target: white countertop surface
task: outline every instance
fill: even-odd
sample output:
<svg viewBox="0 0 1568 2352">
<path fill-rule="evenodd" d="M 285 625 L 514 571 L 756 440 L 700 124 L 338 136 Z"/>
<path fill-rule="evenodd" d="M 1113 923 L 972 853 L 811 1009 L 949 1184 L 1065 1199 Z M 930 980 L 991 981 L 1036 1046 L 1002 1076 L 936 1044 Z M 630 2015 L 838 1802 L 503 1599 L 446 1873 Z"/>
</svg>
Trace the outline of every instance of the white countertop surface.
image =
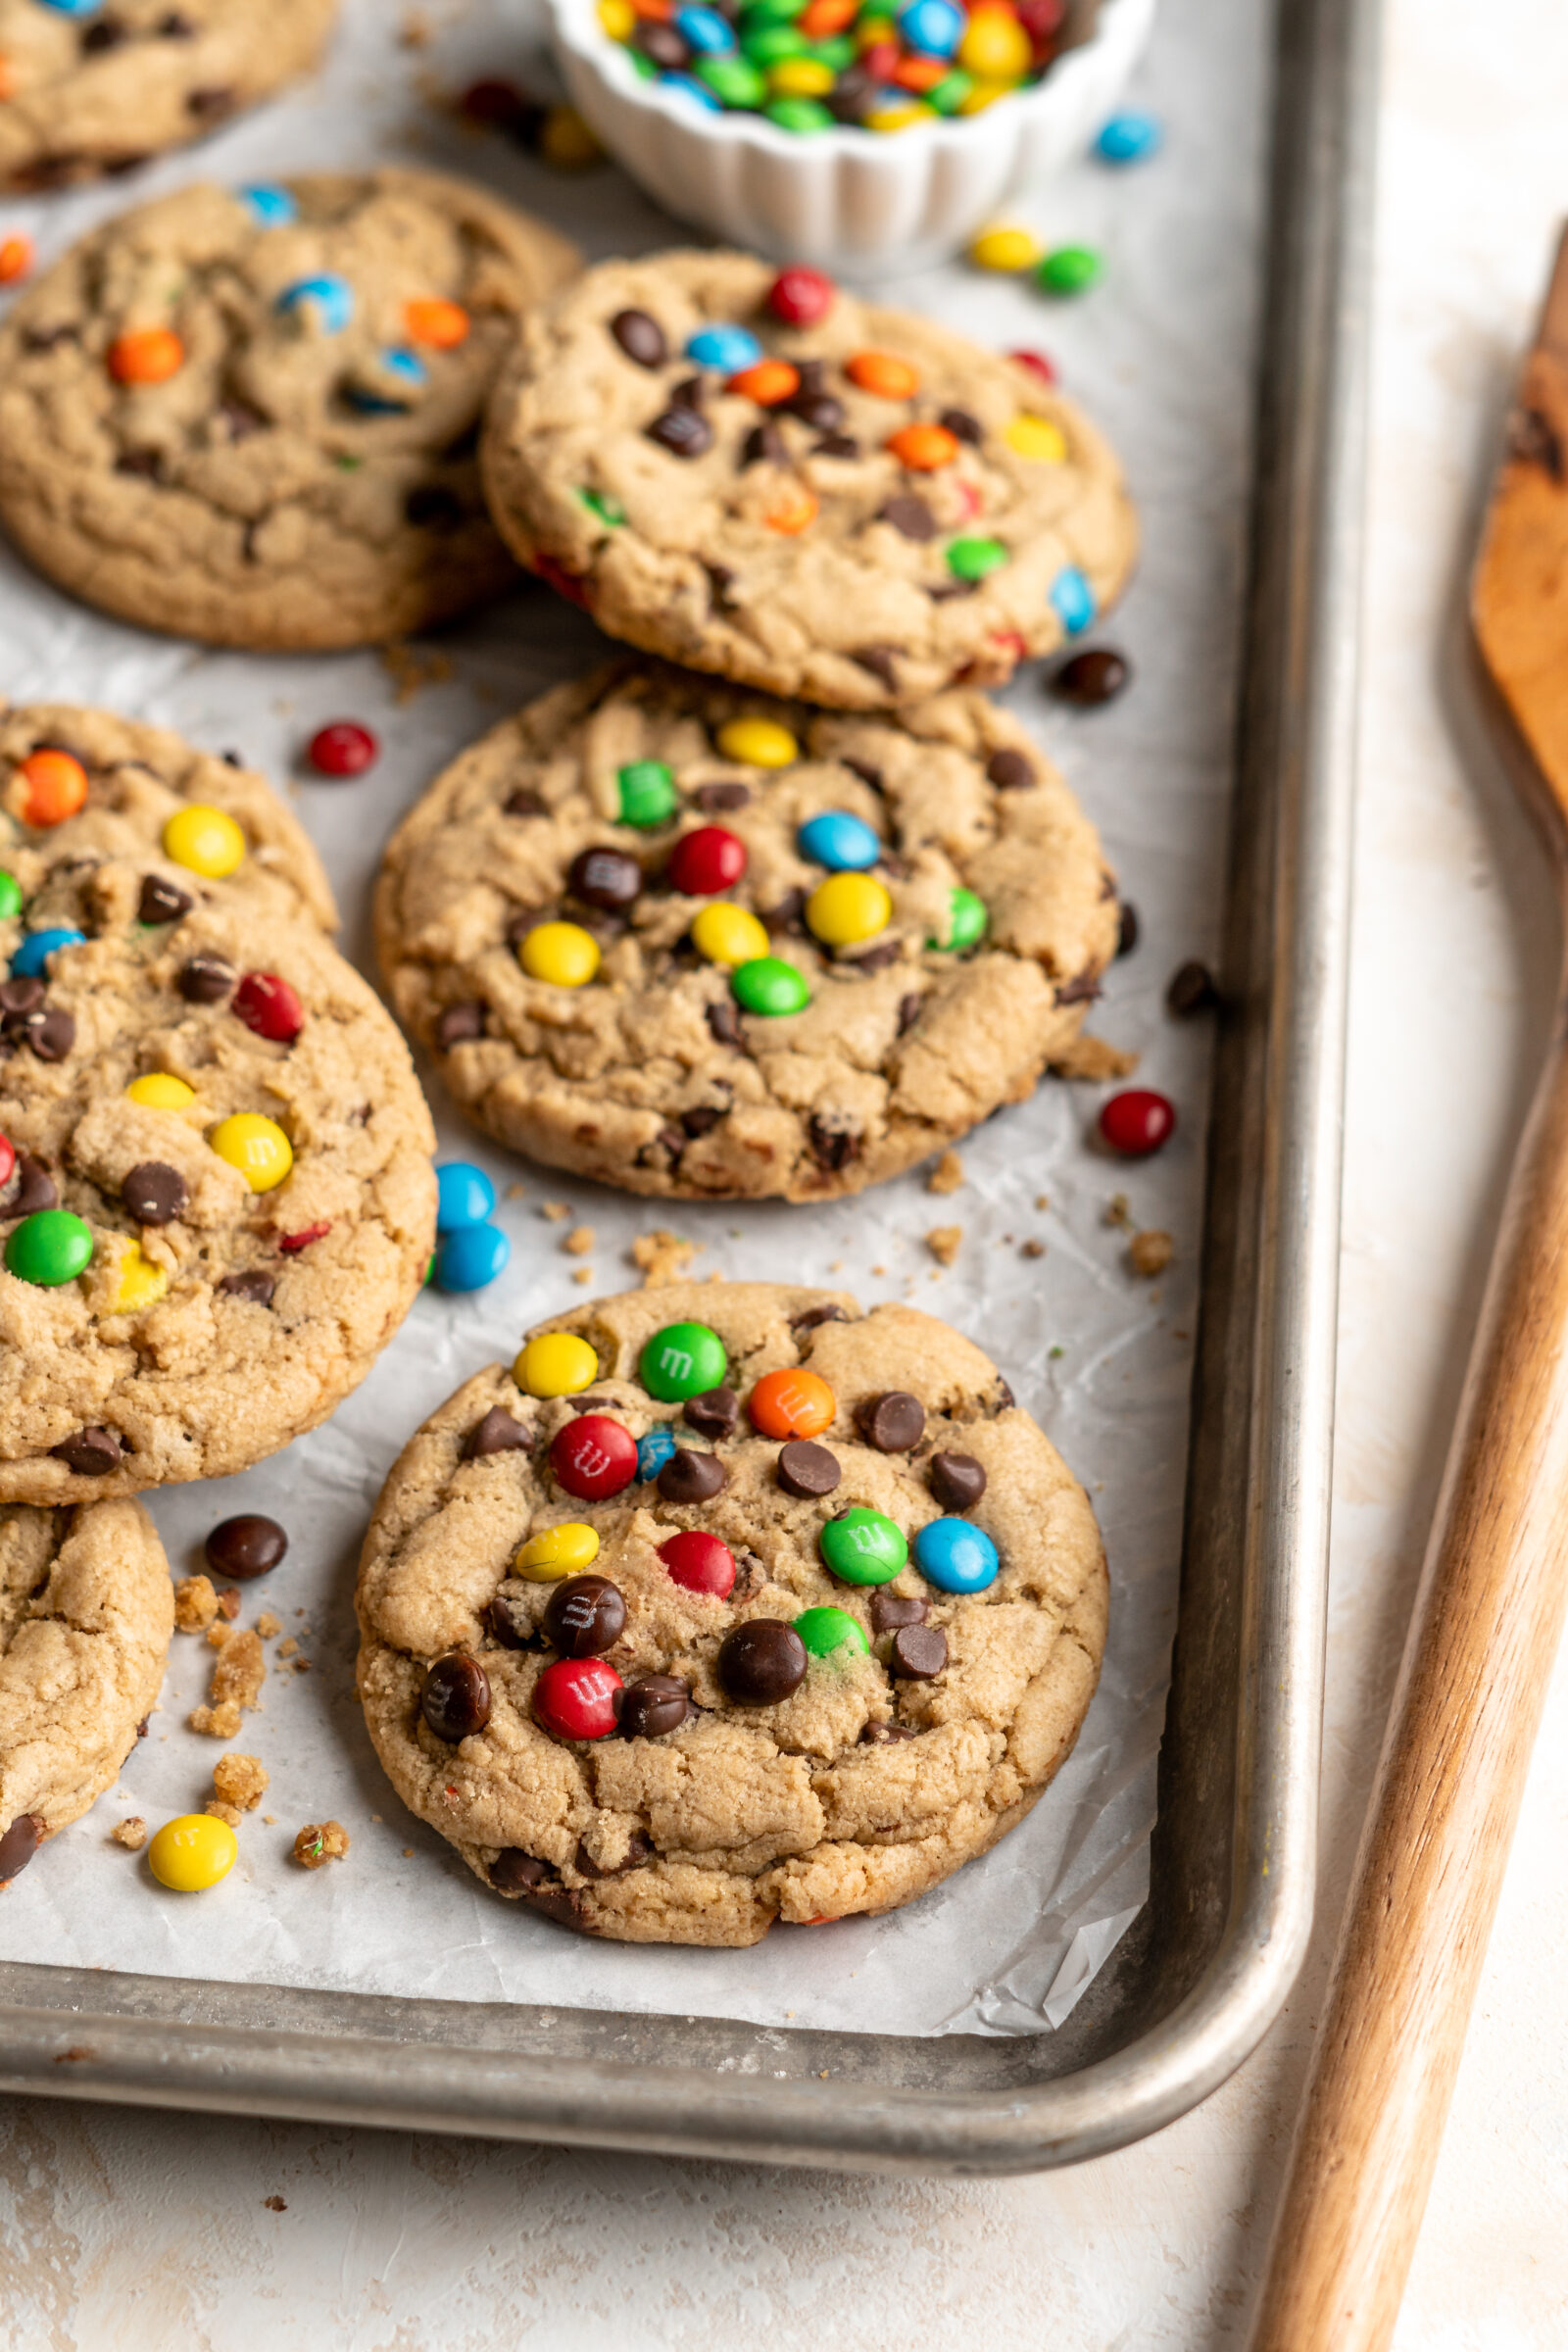
<svg viewBox="0 0 1568 2352">
<path fill-rule="evenodd" d="M 1568 198 L 1568 40 L 1559 0 L 1388 0 L 1363 764 L 1351 1043 L 1336 1535 L 1323 1813 L 1326 1860 L 1320 1944 L 1281 2023 L 1243 2073 L 1192 2117 L 1130 2152 L 1072 2172 L 996 2183 L 888 2182 L 15 2100 L 0 2110 L 0 2342 L 29 2352 L 257 2352 L 642 2351 L 699 2341 L 847 2352 L 984 2343 L 1002 2352 L 1203 2352 L 1241 2340 L 1452 1410 L 1502 1177 L 1544 1024 L 1554 950 L 1552 913 L 1530 837 L 1469 735 L 1454 679 L 1457 600 L 1499 419 Z M 1398 2352 L 1561 2352 L 1568 2326 L 1568 1660 L 1557 1674 L 1397 2342 Z"/>
</svg>

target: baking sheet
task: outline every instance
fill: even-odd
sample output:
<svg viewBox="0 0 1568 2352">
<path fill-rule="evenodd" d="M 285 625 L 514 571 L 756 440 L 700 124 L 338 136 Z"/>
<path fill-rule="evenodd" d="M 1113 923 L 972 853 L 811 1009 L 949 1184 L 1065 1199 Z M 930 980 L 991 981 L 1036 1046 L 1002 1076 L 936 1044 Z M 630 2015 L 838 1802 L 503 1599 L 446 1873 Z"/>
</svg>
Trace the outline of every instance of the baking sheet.
<svg viewBox="0 0 1568 2352">
<path fill-rule="evenodd" d="M 1131 654 L 1136 687 L 1102 712 L 1066 713 L 1028 676 L 1007 698 L 1087 803 L 1142 922 L 1137 954 L 1114 966 L 1091 1025 L 1143 1056 L 1140 1075 L 1179 1104 L 1176 1139 L 1152 1163 L 1111 1163 L 1090 1141 L 1102 1089 L 1051 1084 L 963 1144 L 963 1189 L 933 1197 L 918 1172 L 845 1204 L 812 1208 L 642 1203 L 508 1159 L 453 1118 L 432 1082 L 443 1152 L 489 1167 L 514 1254 L 500 1282 L 465 1298 L 424 1295 L 369 1379 L 325 1427 L 241 1477 L 150 1498 L 176 1574 L 195 1571 L 205 1531 L 239 1508 L 270 1511 L 292 1537 L 285 1565 L 245 1593 L 241 1623 L 270 1607 L 298 1642 L 309 1671 L 276 1661 L 234 1747 L 262 1756 L 272 1783 L 224 1886 L 196 1899 L 168 1893 L 108 1837 L 116 1820 L 201 1808 L 221 1744 L 187 1730 L 213 1658 L 201 1640 L 176 1636 L 162 1703 L 116 1789 L 53 1843 L 0 1903 L 0 1957 L 208 1979 L 697 2015 L 882 2033 L 1046 2032 L 1063 2020 L 1142 1903 L 1176 1592 L 1207 1081 L 1207 1028 L 1166 1016 L 1162 989 L 1176 963 L 1217 948 L 1244 547 L 1266 16 L 1256 0 L 1190 0 L 1167 13 L 1135 92 L 1166 120 L 1167 153 L 1125 175 L 1087 163 L 1023 211 L 1052 242 L 1087 239 L 1106 254 L 1106 284 L 1078 306 L 1048 306 L 1025 285 L 954 269 L 886 282 L 883 292 L 992 343 L 1045 347 L 1123 451 L 1147 534 L 1138 582 L 1097 638 Z M 589 1942 L 489 1897 L 441 1839 L 406 1814 L 375 1765 L 353 1692 L 352 1569 L 385 1469 L 417 1420 L 541 1315 L 635 1282 L 630 1241 L 660 1224 L 696 1245 L 698 1274 L 844 1283 L 866 1303 L 902 1298 L 946 1317 L 983 1343 L 1091 1491 L 1110 1550 L 1114 1603 L 1102 1683 L 1074 1754 L 1030 1819 L 994 1853 L 892 1918 L 775 1931 L 749 1953 L 675 1951 Z M 287 781 L 317 724 L 348 714 L 373 725 L 386 748 L 370 776 L 351 785 L 286 782 L 325 856 L 346 915 L 345 948 L 368 971 L 368 894 L 380 842 L 440 765 L 482 727 L 603 651 L 585 617 L 537 587 L 416 651 L 430 677 L 408 700 L 376 655 L 301 659 L 218 655 L 125 630 L 57 596 L 0 548 L 0 687 L 14 699 L 81 699 L 166 722 Z M 350 0 L 329 71 L 308 91 L 119 187 L 3 209 L 4 223 L 32 229 L 45 262 L 104 214 L 201 174 L 240 181 L 317 165 L 397 157 L 467 171 L 567 228 L 593 255 L 653 249 L 681 237 L 613 168 L 570 179 L 550 175 L 496 138 L 465 133 L 428 102 L 483 72 L 530 72 L 531 18 L 488 0 L 397 13 L 383 0 Z M 1158 1283 L 1133 1278 L 1108 1205 L 1122 1194 L 1134 1226 L 1170 1230 L 1178 1254 Z M 329 1815 L 352 1834 L 348 1860 L 309 1875 L 289 1859 L 295 1829 Z M 940 1267 L 923 1236 L 961 1225 L 956 1262 Z M 560 1247 L 579 1223 L 596 1233 L 586 1261 Z"/>
</svg>

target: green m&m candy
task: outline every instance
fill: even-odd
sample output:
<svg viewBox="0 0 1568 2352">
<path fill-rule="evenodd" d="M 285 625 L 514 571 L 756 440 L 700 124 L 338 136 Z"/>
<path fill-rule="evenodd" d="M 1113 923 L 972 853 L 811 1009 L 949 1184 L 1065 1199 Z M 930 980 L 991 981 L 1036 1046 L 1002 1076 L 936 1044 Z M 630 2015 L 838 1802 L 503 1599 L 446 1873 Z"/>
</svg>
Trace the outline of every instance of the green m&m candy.
<svg viewBox="0 0 1568 2352">
<path fill-rule="evenodd" d="M 773 101 L 763 110 L 766 118 L 788 132 L 799 133 L 833 127 L 836 120 L 829 109 L 818 100 L 808 97 L 785 97 Z"/>
<path fill-rule="evenodd" d="M 641 1383 L 655 1397 L 668 1401 L 684 1400 L 724 1384 L 728 1360 L 722 1341 L 714 1330 L 696 1322 L 676 1322 L 656 1332 L 644 1345 L 639 1361 Z"/>
<path fill-rule="evenodd" d="M 625 511 L 619 500 L 610 495 L 584 488 L 577 492 L 581 502 L 604 521 L 612 526 L 622 526 L 626 520 Z"/>
<path fill-rule="evenodd" d="M 868 1638 L 858 1620 L 846 1611 L 831 1604 L 808 1609 L 794 1620 L 794 1629 L 811 1656 L 826 1657 L 843 1650 L 862 1654 L 869 1650 Z"/>
<path fill-rule="evenodd" d="M 974 893 L 963 887 L 956 887 L 951 893 L 947 936 L 928 940 L 927 947 L 940 952 L 959 953 L 975 945 L 984 935 L 988 921 L 988 912 L 983 901 Z"/>
<path fill-rule="evenodd" d="M 1098 252 L 1086 246 L 1069 245 L 1057 248 L 1047 254 L 1035 272 L 1037 282 L 1044 291 L 1060 296 L 1071 296 L 1085 291 L 1096 283 L 1102 275 L 1103 265 Z"/>
<path fill-rule="evenodd" d="M 696 75 L 725 107 L 736 109 L 760 108 L 767 94 L 764 76 L 747 58 L 737 56 L 701 58 L 696 65 Z"/>
<path fill-rule="evenodd" d="M 742 33 L 741 43 L 745 56 L 756 66 L 763 69 L 786 60 L 808 55 L 808 47 L 806 37 L 791 24 L 767 24 Z"/>
<path fill-rule="evenodd" d="M 733 997 L 745 1011 L 760 1015 L 783 1016 L 800 1012 L 810 1002 L 810 986 L 800 972 L 783 958 L 762 956 L 741 963 L 732 970 L 730 984 Z"/>
<path fill-rule="evenodd" d="M 53 1209 L 38 1211 L 23 1219 L 12 1232 L 5 1247 L 5 1267 L 20 1279 L 41 1287 L 59 1287 L 82 1273 L 93 1258 L 92 1233 L 85 1221 L 71 1212 Z"/>
<path fill-rule="evenodd" d="M 665 762 L 655 760 L 640 760 L 622 766 L 617 773 L 620 822 L 641 829 L 650 829 L 662 824 L 674 813 L 678 799 L 672 771 Z"/>
<path fill-rule="evenodd" d="M 23 904 L 22 892 L 15 878 L 8 872 L 0 871 L 0 919 L 9 919 L 20 913 Z"/>
<path fill-rule="evenodd" d="M 864 1587 L 888 1583 L 902 1571 L 908 1558 L 908 1543 L 895 1521 L 866 1506 L 853 1506 L 821 1528 L 818 1540 L 820 1553 L 830 1573 L 843 1582 Z"/>
<path fill-rule="evenodd" d="M 966 581 L 981 581 L 992 572 L 1005 565 L 1008 561 L 1008 550 L 1001 540 L 986 535 L 956 538 L 947 548 L 946 559 L 950 572 L 956 578 Z"/>
</svg>

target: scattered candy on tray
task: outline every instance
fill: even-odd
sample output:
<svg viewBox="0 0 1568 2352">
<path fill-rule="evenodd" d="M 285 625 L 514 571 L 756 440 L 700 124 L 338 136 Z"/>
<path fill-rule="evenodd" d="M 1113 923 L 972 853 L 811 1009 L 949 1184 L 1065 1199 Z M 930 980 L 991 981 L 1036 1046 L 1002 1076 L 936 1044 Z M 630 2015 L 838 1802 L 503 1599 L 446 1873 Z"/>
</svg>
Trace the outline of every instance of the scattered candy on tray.
<svg viewBox="0 0 1568 2352">
<path fill-rule="evenodd" d="M 24 232 L 13 232 L 0 239 L 0 285 L 14 284 L 25 277 L 32 267 L 34 252 L 32 239 Z"/>
<path fill-rule="evenodd" d="M 439 1291 L 460 1295 L 485 1287 L 503 1272 L 511 1257 L 511 1242 L 503 1230 L 490 1221 L 496 1202 L 495 1187 L 484 1171 L 471 1163 L 457 1161 L 438 1164 L 437 1245 L 427 1277 Z"/>
<path fill-rule="evenodd" d="M 155 1834 L 147 1848 L 148 1864 L 155 1878 L 168 1889 L 178 1891 L 200 1891 L 217 1885 L 229 1873 L 238 1855 L 238 1842 L 233 1829 L 218 1817 L 204 1813 L 175 1817 Z"/>
<path fill-rule="evenodd" d="M 1131 665 L 1125 657 L 1111 648 L 1091 648 L 1071 657 L 1053 673 L 1048 683 L 1054 696 L 1081 708 L 1099 707 L 1114 699 L 1124 691 L 1131 678 Z"/>
<path fill-rule="evenodd" d="M 489 76 L 467 86 L 457 103 L 461 116 L 474 125 L 499 130 L 555 170 L 568 172 L 587 169 L 603 160 L 604 152 L 588 125 L 572 107 L 539 101 L 510 79 Z M 629 13 L 631 0 L 622 0 Z"/>
<path fill-rule="evenodd" d="M 338 719 L 324 725 L 314 734 L 307 748 L 307 757 L 311 765 L 318 775 L 335 780 L 353 778 L 367 772 L 379 756 L 379 743 L 373 732 L 359 722 Z"/>
<path fill-rule="evenodd" d="M 1176 1109 L 1166 1097 L 1148 1089 L 1129 1089 L 1110 1098 L 1101 1108 L 1098 1124 L 1101 1137 L 1112 1151 L 1124 1157 L 1146 1157 L 1160 1150 L 1175 1130 L 1177 1119 Z"/>
<path fill-rule="evenodd" d="M 1149 160 L 1158 151 L 1163 139 L 1162 126 L 1154 116 L 1141 110 L 1129 109 L 1118 112 L 1107 121 L 1095 142 L 1095 152 L 1102 161 L 1116 166 L 1125 166 Z"/>
<path fill-rule="evenodd" d="M 251 1581 L 270 1572 L 285 1556 L 288 1546 L 287 1533 L 275 1520 L 259 1513 L 242 1513 L 223 1520 L 210 1532 L 203 1545 L 208 1566 L 220 1578 L 234 1582 Z"/>
</svg>

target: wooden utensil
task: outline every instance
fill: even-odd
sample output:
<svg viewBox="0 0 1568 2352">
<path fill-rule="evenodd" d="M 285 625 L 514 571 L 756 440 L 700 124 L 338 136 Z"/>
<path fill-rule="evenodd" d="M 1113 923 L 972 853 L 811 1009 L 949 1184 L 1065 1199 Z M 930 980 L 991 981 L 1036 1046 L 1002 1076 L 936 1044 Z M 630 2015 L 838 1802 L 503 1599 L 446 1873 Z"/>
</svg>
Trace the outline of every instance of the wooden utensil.
<svg viewBox="0 0 1568 2352">
<path fill-rule="evenodd" d="M 1250 2342 L 1252 2352 L 1382 2352 L 1390 2343 L 1428 2194 L 1568 1597 L 1568 973 L 1564 973 L 1550 1051 L 1518 1150 L 1455 1430 Z M 1480 651 L 1538 770 L 1529 798 L 1544 825 L 1568 918 L 1568 233 L 1563 236 L 1536 348 L 1526 365 L 1472 585 L 1471 612 Z"/>
</svg>

